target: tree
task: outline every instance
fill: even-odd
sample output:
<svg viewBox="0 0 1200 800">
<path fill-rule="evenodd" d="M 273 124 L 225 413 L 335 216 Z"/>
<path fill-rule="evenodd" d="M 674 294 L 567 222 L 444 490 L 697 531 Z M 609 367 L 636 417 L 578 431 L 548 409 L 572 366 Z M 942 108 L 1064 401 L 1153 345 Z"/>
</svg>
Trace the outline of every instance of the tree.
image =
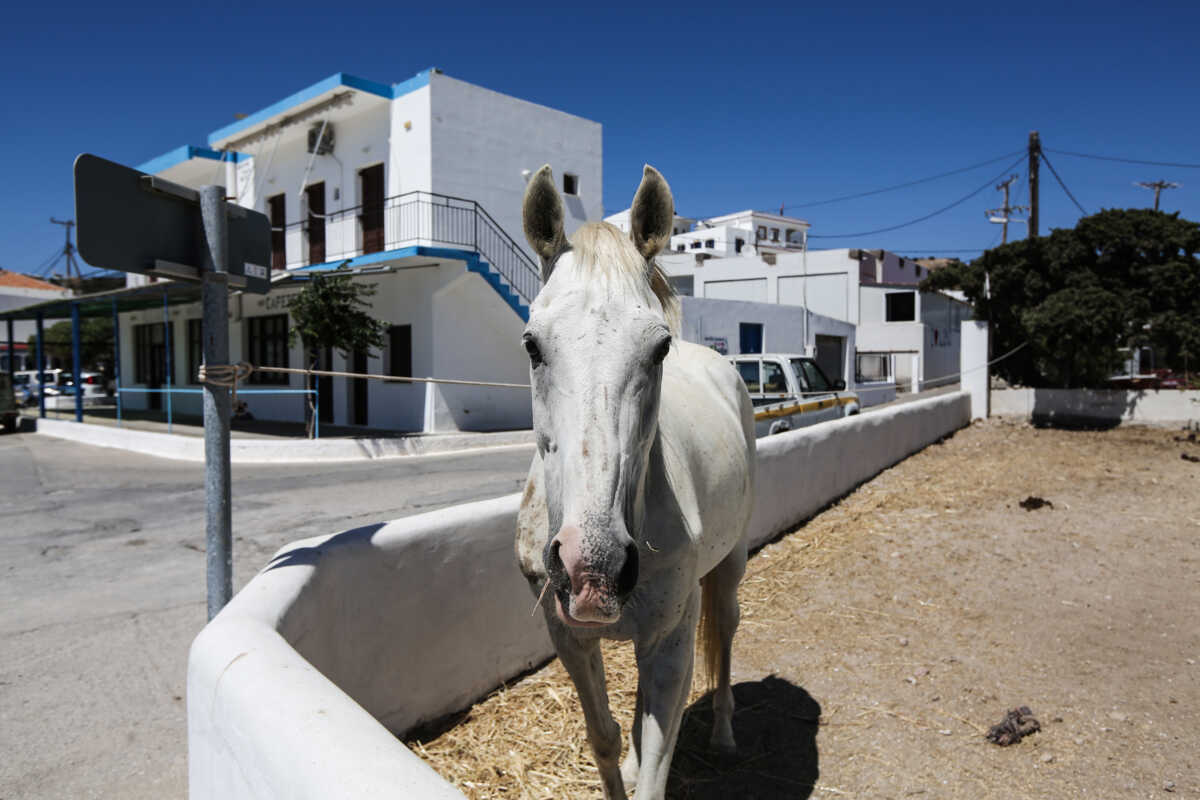
<svg viewBox="0 0 1200 800">
<path fill-rule="evenodd" d="M 92 370 L 104 366 L 106 374 L 110 372 L 113 356 L 113 338 L 111 317 L 85 318 L 80 320 L 80 353 L 81 369 Z M 72 364 L 72 324 L 68 319 L 55 323 L 43 331 L 43 352 L 47 365 L 54 363 Z M 36 344 L 36 333 L 28 338 L 29 353 L 35 352 Z"/>
<path fill-rule="evenodd" d="M 310 369 L 316 368 L 320 351 L 326 348 L 337 349 L 345 355 L 350 351 L 369 351 L 383 346 L 386 324 L 371 317 L 365 309 L 371 308 L 368 299 L 377 292 L 374 284 L 353 283 L 350 276 L 327 276 L 316 273 L 297 296 L 289 302 L 288 307 L 293 323 L 289 331 L 289 346 L 299 337 Z M 306 423 L 309 439 L 314 436 L 314 396 L 308 393 L 306 407 Z M 306 375 L 306 389 L 313 390 L 313 375 Z"/>
<path fill-rule="evenodd" d="M 1159 366 L 1194 370 L 1200 353 L 1200 225 L 1172 214 L 1140 209 L 1112 209 L 1081 219 L 1074 229 L 1055 229 L 1049 236 L 1010 243 L 987 251 L 970 264 L 957 262 L 931 273 L 921 284 L 924 290 L 960 289 L 973 305 L 976 318 L 992 323 L 993 353 L 999 356 L 1027 342 L 1022 350 L 996 365 L 995 372 L 1009 381 L 1029 386 L 1102 387 L 1119 366 L 1121 346 L 1153 346 Z M 990 299 L 985 293 L 985 277 L 990 286 Z"/>
</svg>

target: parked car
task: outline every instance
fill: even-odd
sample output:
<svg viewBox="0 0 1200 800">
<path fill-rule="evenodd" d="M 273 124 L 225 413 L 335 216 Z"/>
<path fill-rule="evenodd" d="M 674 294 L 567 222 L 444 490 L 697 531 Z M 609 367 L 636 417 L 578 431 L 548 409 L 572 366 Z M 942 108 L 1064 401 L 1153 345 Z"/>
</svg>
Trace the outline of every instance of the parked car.
<svg viewBox="0 0 1200 800">
<path fill-rule="evenodd" d="M 847 390 L 843 379 L 830 380 L 814 359 L 794 354 L 755 354 L 730 357 L 746 385 L 755 406 L 755 434 L 761 437 L 859 413 L 861 408 L 857 393 Z"/>
<path fill-rule="evenodd" d="M 25 370 L 14 373 L 18 387 L 22 386 L 26 387 L 28 394 L 25 402 L 29 405 L 37 404 L 41 386 L 38 370 Z M 58 377 L 62 370 L 48 368 L 44 373 L 47 397 L 58 394 Z M 19 388 L 18 397 L 20 398 Z"/>
<path fill-rule="evenodd" d="M 84 405 L 98 403 L 108 398 L 109 394 L 103 374 L 98 372 L 84 371 L 79 374 L 83 392 Z M 47 376 L 47 396 L 57 395 L 65 397 L 73 402 L 75 393 L 73 375 L 70 371 L 61 370 L 56 377 L 56 384 L 52 387 Z"/>
<path fill-rule="evenodd" d="M 8 371 L 0 372 L 0 422 L 6 432 L 16 432 L 19 428 L 19 410 L 13 385 Z"/>
</svg>

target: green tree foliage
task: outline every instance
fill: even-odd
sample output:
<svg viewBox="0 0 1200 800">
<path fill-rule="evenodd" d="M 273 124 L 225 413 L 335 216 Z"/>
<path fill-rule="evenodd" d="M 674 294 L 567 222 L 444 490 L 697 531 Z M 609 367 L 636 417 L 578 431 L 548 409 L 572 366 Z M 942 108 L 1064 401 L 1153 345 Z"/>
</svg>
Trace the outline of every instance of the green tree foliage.
<svg viewBox="0 0 1200 800">
<path fill-rule="evenodd" d="M 1153 346 L 1160 367 L 1196 371 L 1200 354 L 1200 225 L 1175 215 L 1150 210 L 1112 209 L 1081 219 L 1074 229 L 1055 229 L 1049 236 L 1014 242 L 990 250 L 971 263 L 957 262 L 931 273 L 921 284 L 925 290 L 961 289 L 974 307 L 976 318 L 992 323 L 993 355 L 1001 355 L 1028 341 L 1021 351 L 996 365 L 995 372 L 1011 382 L 1038 387 L 1101 387 L 1119 367 L 1121 346 Z M 990 298 L 985 295 L 985 276 L 991 288 Z"/>
<path fill-rule="evenodd" d="M 111 368 L 113 353 L 113 339 L 111 317 L 81 318 L 80 332 L 81 368 L 85 370 L 96 370 L 103 368 L 107 375 Z M 44 329 L 43 352 L 47 364 L 56 363 L 68 365 L 72 364 L 72 323 L 68 320 L 63 320 Z M 29 337 L 28 344 L 30 354 L 36 351 L 36 334 Z"/>
<path fill-rule="evenodd" d="M 386 329 L 386 325 L 372 317 L 367 311 L 370 306 L 368 299 L 376 293 L 375 284 L 354 283 L 350 276 L 328 276 L 317 273 L 289 303 L 288 308 L 292 321 L 289 331 L 289 344 L 294 344 L 297 338 L 301 341 L 309 368 L 316 368 L 320 351 L 326 348 L 340 350 L 344 355 L 351 351 L 369 351 L 383 346 Z M 313 437 L 313 396 L 309 394 L 306 415 L 309 437 Z M 306 376 L 306 388 L 313 389 L 312 376 Z"/>
</svg>

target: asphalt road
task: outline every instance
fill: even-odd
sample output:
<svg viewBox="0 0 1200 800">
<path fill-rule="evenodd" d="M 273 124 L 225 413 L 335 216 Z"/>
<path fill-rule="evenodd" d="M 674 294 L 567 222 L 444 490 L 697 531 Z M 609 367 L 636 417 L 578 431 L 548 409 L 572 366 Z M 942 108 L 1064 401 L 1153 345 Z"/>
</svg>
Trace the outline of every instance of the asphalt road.
<svg viewBox="0 0 1200 800">
<path fill-rule="evenodd" d="M 186 796 L 186 660 L 188 644 L 205 623 L 204 495 L 202 465 L 160 459 L 30 434 L 0 436 L 0 754 L 0 800 L 28 797 L 166 798 Z M 472 500 L 499 496 L 520 490 L 532 452 L 532 448 L 344 464 L 238 466 L 233 467 L 234 582 L 236 591 L 285 543 Z"/>
</svg>

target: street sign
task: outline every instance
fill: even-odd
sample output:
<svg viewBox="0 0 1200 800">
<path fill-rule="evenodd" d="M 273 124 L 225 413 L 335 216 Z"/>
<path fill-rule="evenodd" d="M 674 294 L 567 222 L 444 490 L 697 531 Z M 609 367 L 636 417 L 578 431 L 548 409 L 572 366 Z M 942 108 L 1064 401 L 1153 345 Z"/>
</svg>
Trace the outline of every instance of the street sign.
<svg viewBox="0 0 1200 800">
<path fill-rule="evenodd" d="M 93 267 L 193 281 L 202 281 L 204 231 L 198 191 L 89 154 L 80 154 L 74 164 L 78 253 Z M 229 286 L 255 293 L 266 293 L 270 290 L 271 225 L 265 214 L 225 202 L 228 234 L 226 259 Z"/>
</svg>

